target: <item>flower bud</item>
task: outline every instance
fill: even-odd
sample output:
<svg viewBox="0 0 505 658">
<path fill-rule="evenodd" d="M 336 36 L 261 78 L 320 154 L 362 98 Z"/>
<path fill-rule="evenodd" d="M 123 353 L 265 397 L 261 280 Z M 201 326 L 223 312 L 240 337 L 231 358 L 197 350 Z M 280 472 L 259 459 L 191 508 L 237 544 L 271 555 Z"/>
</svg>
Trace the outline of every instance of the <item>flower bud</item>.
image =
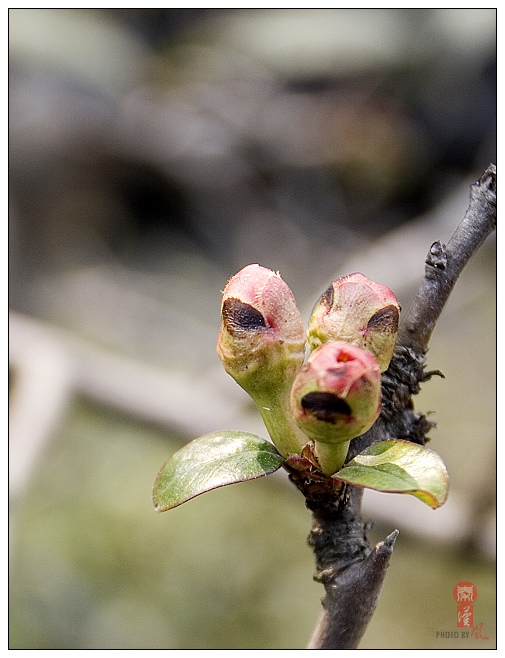
<svg viewBox="0 0 505 658">
<path fill-rule="evenodd" d="M 348 343 L 330 341 L 315 349 L 297 376 L 292 388 L 291 399 L 291 408 L 296 421 L 305 434 L 315 441 L 315 452 L 322 469 L 327 475 L 331 475 L 341 467 L 346 456 L 350 440 L 366 432 L 378 418 L 381 408 L 381 381 L 379 367 L 375 358 L 370 352 Z"/>
<path fill-rule="evenodd" d="M 221 327 L 218 342 L 217 351 L 226 371 L 249 393 L 258 406 L 273 441 L 282 455 L 299 452 L 307 440 L 297 427 L 291 416 L 289 408 L 289 395 L 291 386 L 303 363 L 306 338 L 303 322 L 291 290 L 278 274 L 254 263 L 244 268 L 231 278 L 223 293 L 221 312 Z"/>
<path fill-rule="evenodd" d="M 372 281 L 360 273 L 355 273 L 334 282 L 320 298 L 315 306 L 309 322 L 308 340 L 311 350 L 328 341 L 344 341 L 370 351 L 376 358 L 382 373 L 387 369 L 392 356 L 397 336 L 400 308 L 396 297 L 387 287 Z"/>
<path fill-rule="evenodd" d="M 294 382 L 291 399 L 293 412 L 299 425 L 310 438 L 326 443 L 337 443 L 351 439 L 362 434 L 371 427 L 380 414 L 381 404 L 381 384 L 379 367 L 372 354 L 353 345 L 341 342 L 328 342 L 313 351 Z"/>
</svg>

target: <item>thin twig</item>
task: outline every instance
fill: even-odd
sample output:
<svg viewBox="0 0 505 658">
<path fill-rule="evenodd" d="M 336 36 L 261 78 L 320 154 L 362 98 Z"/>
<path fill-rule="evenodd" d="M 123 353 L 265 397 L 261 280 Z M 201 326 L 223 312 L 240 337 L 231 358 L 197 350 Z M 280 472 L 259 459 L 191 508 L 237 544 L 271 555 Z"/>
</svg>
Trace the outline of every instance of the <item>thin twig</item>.
<svg viewBox="0 0 505 658">
<path fill-rule="evenodd" d="M 479 180 L 471 188 L 471 200 L 467 211 L 447 245 L 435 242 L 431 247 L 426 260 L 425 278 L 417 295 L 401 327 L 397 345 L 414 348 L 419 353 L 426 352 L 432 332 L 446 302 L 460 274 L 470 258 L 477 250 L 485 239 L 496 227 L 496 165 L 490 165 Z"/>
<path fill-rule="evenodd" d="M 472 188 L 469 208 L 447 246 L 435 241 L 428 253 L 424 279 L 420 289 L 400 328 L 396 349 L 388 371 L 382 377 L 383 404 L 381 416 L 371 430 L 351 442 L 348 460 L 370 445 L 388 439 L 405 439 L 422 444 L 432 424 L 421 414 L 414 413 L 411 397 L 418 392 L 421 383 L 439 372 L 424 372 L 427 349 L 434 327 L 453 288 L 466 263 L 496 226 L 496 167 L 492 164 Z M 298 473 L 291 478 L 306 496 L 307 505 L 312 511 L 313 525 L 309 540 L 315 553 L 317 572 L 315 578 L 324 584 L 323 610 L 309 645 L 310 649 L 351 649 L 357 647 L 378 601 L 398 530 L 394 532 L 372 550 L 366 537 L 366 527 L 361 518 L 361 490 L 349 486 L 332 495 L 331 484 L 313 480 Z M 325 485 L 328 496 L 324 497 Z"/>
</svg>

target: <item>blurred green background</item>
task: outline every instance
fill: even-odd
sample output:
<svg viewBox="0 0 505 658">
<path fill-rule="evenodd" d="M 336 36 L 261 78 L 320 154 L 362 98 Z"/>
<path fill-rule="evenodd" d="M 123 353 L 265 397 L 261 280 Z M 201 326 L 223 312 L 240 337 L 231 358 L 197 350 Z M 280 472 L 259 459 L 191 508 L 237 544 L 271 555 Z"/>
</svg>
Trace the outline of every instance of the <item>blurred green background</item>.
<svg viewBox="0 0 505 658">
<path fill-rule="evenodd" d="M 294 292 L 305 320 L 319 294 L 337 277 L 359 270 L 393 289 L 405 311 L 422 280 L 425 255 L 433 240 L 447 241 L 468 205 L 469 186 L 496 157 L 496 12 L 492 9 L 42 9 L 10 10 L 10 649 L 303 649 L 319 616 L 322 587 L 313 581 L 314 561 L 306 541 L 311 517 L 285 473 L 216 490 L 165 514 L 155 514 L 149 495 L 158 469 L 180 445 L 202 434 L 232 427 L 266 435 L 253 405 L 222 369 L 215 353 L 221 291 L 233 273 L 253 261 L 279 271 Z M 434 333 L 427 366 L 445 373 L 424 386 L 415 406 L 437 421 L 430 444 L 446 461 L 452 481 L 449 501 L 435 513 L 413 498 L 365 492 L 364 513 L 374 524 L 370 537 L 376 543 L 397 527 L 400 531 L 380 602 L 359 648 L 496 648 L 495 239 L 491 236 L 466 268 Z M 459 581 L 471 581 L 479 590 L 473 617 L 489 640 L 440 637 L 458 630 L 452 590 Z"/>
</svg>

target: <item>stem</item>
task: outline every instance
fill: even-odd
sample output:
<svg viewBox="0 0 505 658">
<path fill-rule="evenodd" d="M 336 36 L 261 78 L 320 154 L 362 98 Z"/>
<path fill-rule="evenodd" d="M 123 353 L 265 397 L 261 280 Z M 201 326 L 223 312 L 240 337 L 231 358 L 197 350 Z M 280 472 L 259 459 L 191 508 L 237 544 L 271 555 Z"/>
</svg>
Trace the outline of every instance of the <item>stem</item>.
<svg viewBox="0 0 505 658">
<path fill-rule="evenodd" d="M 325 510 L 317 510 L 313 512 L 312 529 L 309 541 L 315 551 L 317 572 L 315 578 L 323 583 L 326 590 L 321 615 L 308 647 L 314 649 L 352 649 L 356 648 L 368 624 L 378 601 L 398 531 L 394 531 L 385 541 L 380 543 L 372 550 L 366 537 L 366 526 L 361 519 L 360 510 L 363 490 L 351 486 L 347 503 L 343 509 L 336 509 L 332 512 Z"/>
<path fill-rule="evenodd" d="M 290 412 L 290 397 L 292 380 L 288 380 L 287 385 L 285 383 L 277 390 L 275 400 L 272 395 L 256 394 L 254 390 L 250 394 L 256 404 L 271 438 L 278 451 L 285 457 L 291 454 L 300 454 L 303 447 L 310 439 L 299 429 L 293 416 Z"/>
<path fill-rule="evenodd" d="M 316 440 L 315 443 L 315 449 L 314 451 L 322 471 L 327 475 L 331 476 L 339 470 L 343 466 L 349 447 L 350 441 L 346 441 L 338 444 L 329 444 L 321 443 Z"/>
<path fill-rule="evenodd" d="M 438 242 L 433 243 L 427 255 L 425 277 L 418 293 L 400 329 L 397 345 L 414 348 L 417 353 L 426 353 L 433 329 L 454 286 L 465 265 L 487 237 L 496 227 L 496 165 L 490 165 L 479 180 L 471 188 L 471 196 L 469 208 L 446 246 Z"/>
<path fill-rule="evenodd" d="M 356 649 L 376 608 L 381 593 L 384 580 L 398 532 L 397 529 L 388 536 L 384 542 L 379 543 L 364 561 L 355 563 L 344 572 L 344 576 L 339 578 L 338 586 L 327 588 L 327 594 L 323 602 L 323 609 L 307 649 Z"/>
<path fill-rule="evenodd" d="M 388 439 L 403 439 L 422 444 L 432 424 L 424 416 L 413 412 L 412 396 L 418 392 L 421 383 L 430 379 L 435 372 L 424 372 L 425 359 L 433 329 L 454 286 L 466 263 L 496 226 L 496 167 L 492 164 L 471 188 L 470 206 L 446 247 L 437 241 L 432 245 L 426 259 L 425 279 L 400 329 L 396 348 L 389 368 L 382 376 L 382 409 L 380 418 L 367 433 L 351 441 L 347 461 L 370 445 Z M 375 609 L 398 531 L 392 533 L 371 551 L 366 536 L 366 527 L 361 518 L 362 490 L 350 486 L 334 493 L 329 483 L 326 489 L 321 481 L 315 483 L 309 477 L 296 479 L 296 484 L 305 493 L 307 505 L 312 511 L 313 525 L 309 540 L 315 553 L 318 579 L 324 584 L 323 609 L 308 649 L 347 649 L 356 648 Z M 326 490 L 327 496 L 316 495 Z"/>
</svg>

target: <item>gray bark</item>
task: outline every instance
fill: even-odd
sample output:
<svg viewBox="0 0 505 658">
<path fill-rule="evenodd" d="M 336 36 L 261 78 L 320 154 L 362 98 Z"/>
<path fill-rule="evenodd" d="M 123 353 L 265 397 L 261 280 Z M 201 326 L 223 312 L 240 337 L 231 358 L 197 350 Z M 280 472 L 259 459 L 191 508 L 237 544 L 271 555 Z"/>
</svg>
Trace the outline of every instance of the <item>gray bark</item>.
<svg viewBox="0 0 505 658">
<path fill-rule="evenodd" d="M 312 468 L 309 454 L 294 469 L 288 462 L 286 466 L 292 480 L 305 496 L 307 506 L 312 512 L 312 528 L 309 538 L 316 560 L 316 579 L 323 583 L 325 590 L 322 612 L 308 648 L 313 649 L 352 649 L 357 647 L 377 604 L 398 532 L 394 531 L 372 550 L 366 536 L 367 527 L 361 517 L 362 490 L 348 485 L 337 491 L 333 482 Z M 420 384 L 441 373 L 437 371 L 425 371 L 426 354 L 434 327 L 460 274 L 470 258 L 496 226 L 496 167 L 492 164 L 471 188 L 470 204 L 466 213 L 447 245 L 436 242 L 431 245 L 426 258 L 424 279 L 413 303 L 400 326 L 396 348 L 389 368 L 382 376 L 383 402 L 381 416 L 369 431 L 351 442 L 347 462 L 373 443 L 391 439 L 402 439 L 424 445 L 426 434 L 433 425 L 424 415 L 414 412 L 412 398 L 420 389 Z M 304 462 L 307 468 L 299 470 Z"/>
</svg>

